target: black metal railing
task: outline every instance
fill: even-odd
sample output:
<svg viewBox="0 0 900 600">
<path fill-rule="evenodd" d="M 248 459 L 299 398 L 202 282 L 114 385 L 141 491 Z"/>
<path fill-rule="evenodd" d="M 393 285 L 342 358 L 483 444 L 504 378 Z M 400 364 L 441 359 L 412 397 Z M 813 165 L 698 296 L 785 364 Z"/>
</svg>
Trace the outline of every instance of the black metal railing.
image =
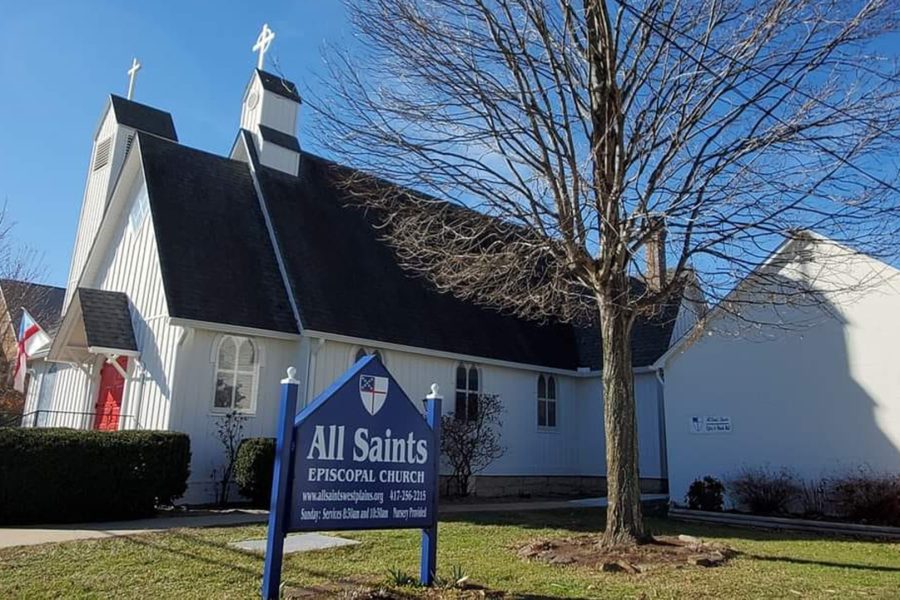
<svg viewBox="0 0 900 600">
<path fill-rule="evenodd" d="M 24 427 L 28 428 L 49 427 L 65 427 L 79 429 L 95 429 L 97 421 L 97 412 L 86 412 L 47 410 L 40 409 L 22 414 L 13 415 L 7 414 L 0 414 L 0 427 Z M 119 415 L 117 429 L 141 429 L 140 424 L 133 415 Z"/>
</svg>

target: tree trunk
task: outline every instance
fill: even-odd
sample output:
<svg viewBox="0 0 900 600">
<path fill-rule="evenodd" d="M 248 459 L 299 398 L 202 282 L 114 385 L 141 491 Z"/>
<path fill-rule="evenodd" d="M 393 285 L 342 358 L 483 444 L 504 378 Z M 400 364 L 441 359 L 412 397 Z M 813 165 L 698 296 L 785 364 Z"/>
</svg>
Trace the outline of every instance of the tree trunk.
<svg viewBox="0 0 900 600">
<path fill-rule="evenodd" d="M 630 313 L 621 309 L 614 300 L 600 300 L 600 321 L 603 350 L 603 385 L 606 459 L 608 492 L 607 523 L 602 542 L 605 547 L 638 543 L 646 541 L 640 501 L 637 428 L 630 337 L 633 319 Z"/>
</svg>

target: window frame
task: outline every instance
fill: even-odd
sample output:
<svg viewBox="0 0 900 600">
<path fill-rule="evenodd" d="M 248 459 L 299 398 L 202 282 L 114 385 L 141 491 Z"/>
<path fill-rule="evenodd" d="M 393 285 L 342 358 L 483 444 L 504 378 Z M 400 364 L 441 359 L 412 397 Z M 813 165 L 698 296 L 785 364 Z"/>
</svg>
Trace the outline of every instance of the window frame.
<svg viewBox="0 0 900 600">
<path fill-rule="evenodd" d="M 213 366 L 212 373 L 212 390 L 210 408 L 210 413 L 217 416 L 229 413 L 233 411 L 243 415 L 252 416 L 256 415 L 260 377 L 260 372 L 263 362 L 263 348 L 261 343 L 258 339 L 235 334 L 224 334 L 219 336 L 213 347 L 211 361 Z M 238 368 L 238 359 L 240 346 L 236 346 L 235 361 L 234 368 L 230 370 L 220 368 L 220 358 L 222 349 L 225 343 L 234 340 L 239 340 L 250 343 L 254 350 L 255 360 L 252 371 L 253 383 L 249 396 L 249 406 L 245 408 L 234 407 L 234 396 L 232 395 L 231 405 L 227 407 L 216 406 L 216 396 L 220 371 L 231 371 L 235 378 L 240 374 L 252 374 L 248 371 L 243 371 Z"/>
<path fill-rule="evenodd" d="M 536 411 L 536 419 L 535 421 L 538 431 L 550 433 L 558 432 L 560 428 L 559 395 L 559 379 L 556 375 L 549 373 L 539 373 L 535 381 L 536 399 L 535 407 Z M 542 403 L 548 409 L 544 417 L 544 424 L 541 423 L 541 409 Z M 549 425 L 549 418 L 550 414 L 549 409 L 551 402 L 553 406 L 553 424 Z M 541 394 L 541 385 L 542 381 L 544 389 L 543 396 Z M 552 383 L 552 398 L 551 395 L 551 381 Z"/>
<path fill-rule="evenodd" d="M 127 219 L 127 229 L 132 237 L 136 236 L 141 232 L 150 212 L 149 199 L 149 193 L 146 184 L 142 184 L 128 212 Z"/>
<path fill-rule="evenodd" d="M 476 418 L 478 407 L 478 398 L 484 394 L 484 383 L 483 370 L 481 366 L 475 363 L 461 361 L 456 364 L 453 372 L 454 392 L 453 414 L 456 419 L 460 418 L 458 407 L 459 395 L 463 393 L 466 397 L 465 407 L 466 407 L 465 421 L 468 422 L 472 420 L 469 415 L 471 398 L 468 397 L 474 393 L 476 396 Z M 459 388 L 459 368 L 465 369 L 465 388 Z M 477 387 L 471 388 L 471 374 L 474 369 L 477 379 Z"/>
</svg>

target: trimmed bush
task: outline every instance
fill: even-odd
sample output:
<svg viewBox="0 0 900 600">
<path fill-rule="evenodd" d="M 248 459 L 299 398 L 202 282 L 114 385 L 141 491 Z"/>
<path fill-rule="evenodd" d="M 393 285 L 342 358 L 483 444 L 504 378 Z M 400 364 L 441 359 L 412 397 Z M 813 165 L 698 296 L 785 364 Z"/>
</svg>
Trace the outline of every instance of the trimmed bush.
<svg viewBox="0 0 900 600">
<path fill-rule="evenodd" d="M 103 432 L 65 429 L 42 429 L 0 428 L 0 523 L 55 523 L 133 518 L 151 515 L 156 505 L 169 503 L 186 491 L 190 460 L 190 439 L 185 433 L 142 431 Z"/>
<path fill-rule="evenodd" d="M 830 483 L 830 494 L 838 516 L 855 522 L 893 526 L 900 526 L 900 475 L 876 474 L 863 469 L 856 473 L 833 479 Z"/>
<path fill-rule="evenodd" d="M 270 501 L 275 453 L 275 438 L 248 438 L 243 440 L 238 448 L 234 471 L 234 478 L 240 493 L 251 500 L 254 506 L 269 507 Z"/>
<path fill-rule="evenodd" d="M 800 495 L 800 486 L 794 474 L 784 468 L 776 473 L 763 468 L 744 469 L 739 474 L 728 481 L 729 494 L 737 506 L 751 513 L 760 515 L 785 514 Z"/>
<path fill-rule="evenodd" d="M 686 498 L 689 508 L 694 510 L 713 511 L 723 511 L 725 486 L 721 481 L 711 476 L 707 476 L 702 479 L 695 480 L 689 487 Z"/>
</svg>

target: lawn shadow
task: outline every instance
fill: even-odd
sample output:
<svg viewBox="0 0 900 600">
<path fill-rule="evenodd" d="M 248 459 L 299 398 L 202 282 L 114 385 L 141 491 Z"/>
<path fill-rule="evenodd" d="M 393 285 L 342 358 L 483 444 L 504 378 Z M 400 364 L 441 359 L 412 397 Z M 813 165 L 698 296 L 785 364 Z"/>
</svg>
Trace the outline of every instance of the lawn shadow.
<svg viewBox="0 0 900 600">
<path fill-rule="evenodd" d="M 880 572 L 893 573 L 900 573 L 900 567 L 858 564 L 818 560 L 754 554 L 738 552 L 739 555 L 749 559 L 767 562 L 780 562 L 792 564 L 818 566 L 833 568 Z"/>
<path fill-rule="evenodd" d="M 589 508 L 577 507 L 575 508 L 497 512 L 471 512 L 449 513 L 440 517 L 440 522 L 466 523 L 474 525 L 506 526 L 529 529 L 561 529 L 577 533 L 601 533 L 605 525 L 606 508 Z"/>
<path fill-rule="evenodd" d="M 178 556 L 196 562 L 216 567 L 222 567 L 230 571 L 237 571 L 256 578 L 262 578 L 264 557 L 262 554 L 247 551 L 230 546 L 224 542 L 215 542 L 202 537 L 175 530 L 167 532 L 166 536 L 174 538 L 192 545 L 200 545 L 215 551 L 224 551 L 242 558 L 249 559 L 258 564 L 256 568 L 241 566 L 235 562 L 201 555 L 200 553 L 179 549 L 163 543 L 155 543 L 156 535 L 126 536 L 120 537 L 140 546 Z M 323 571 L 302 567 L 292 564 L 291 571 L 300 571 L 308 576 L 329 579 L 334 575 Z"/>
<path fill-rule="evenodd" d="M 646 518 L 645 524 L 652 534 L 671 536 L 686 534 L 709 540 L 735 540 L 755 542 L 816 541 L 834 544 L 857 543 L 900 545 L 897 541 L 809 532 L 759 529 L 686 522 L 656 517 Z M 576 508 L 500 513 L 466 513 L 452 514 L 442 517 L 442 521 L 482 525 L 505 526 L 529 529 L 554 529 L 577 534 L 601 534 L 605 525 L 605 510 L 601 508 Z M 885 565 L 876 565 L 772 555 L 738 550 L 737 555 L 752 560 L 886 573 L 900 573 L 900 567 Z"/>
<path fill-rule="evenodd" d="M 889 545 L 900 545 L 900 540 L 885 538 L 874 535 L 854 534 L 775 529 L 761 527 L 692 522 L 672 519 L 654 519 L 650 521 L 657 523 L 671 533 L 688 533 L 692 535 L 722 538 L 732 538 L 750 541 L 766 542 L 793 541 L 826 541 L 834 543 L 873 543 Z"/>
<path fill-rule="evenodd" d="M 826 540 L 834 542 L 849 542 L 891 544 L 900 545 L 900 541 L 873 536 L 841 534 L 825 532 L 796 531 L 681 521 L 661 516 L 645 516 L 645 525 L 652 535 L 671 535 L 688 534 L 701 537 L 730 538 L 754 541 L 809 541 Z M 528 529 L 561 529 L 576 533 L 602 533 L 605 526 L 605 508 L 587 507 L 500 512 L 449 513 L 441 516 L 441 522 L 465 523 L 480 525 L 507 526 Z"/>
</svg>

